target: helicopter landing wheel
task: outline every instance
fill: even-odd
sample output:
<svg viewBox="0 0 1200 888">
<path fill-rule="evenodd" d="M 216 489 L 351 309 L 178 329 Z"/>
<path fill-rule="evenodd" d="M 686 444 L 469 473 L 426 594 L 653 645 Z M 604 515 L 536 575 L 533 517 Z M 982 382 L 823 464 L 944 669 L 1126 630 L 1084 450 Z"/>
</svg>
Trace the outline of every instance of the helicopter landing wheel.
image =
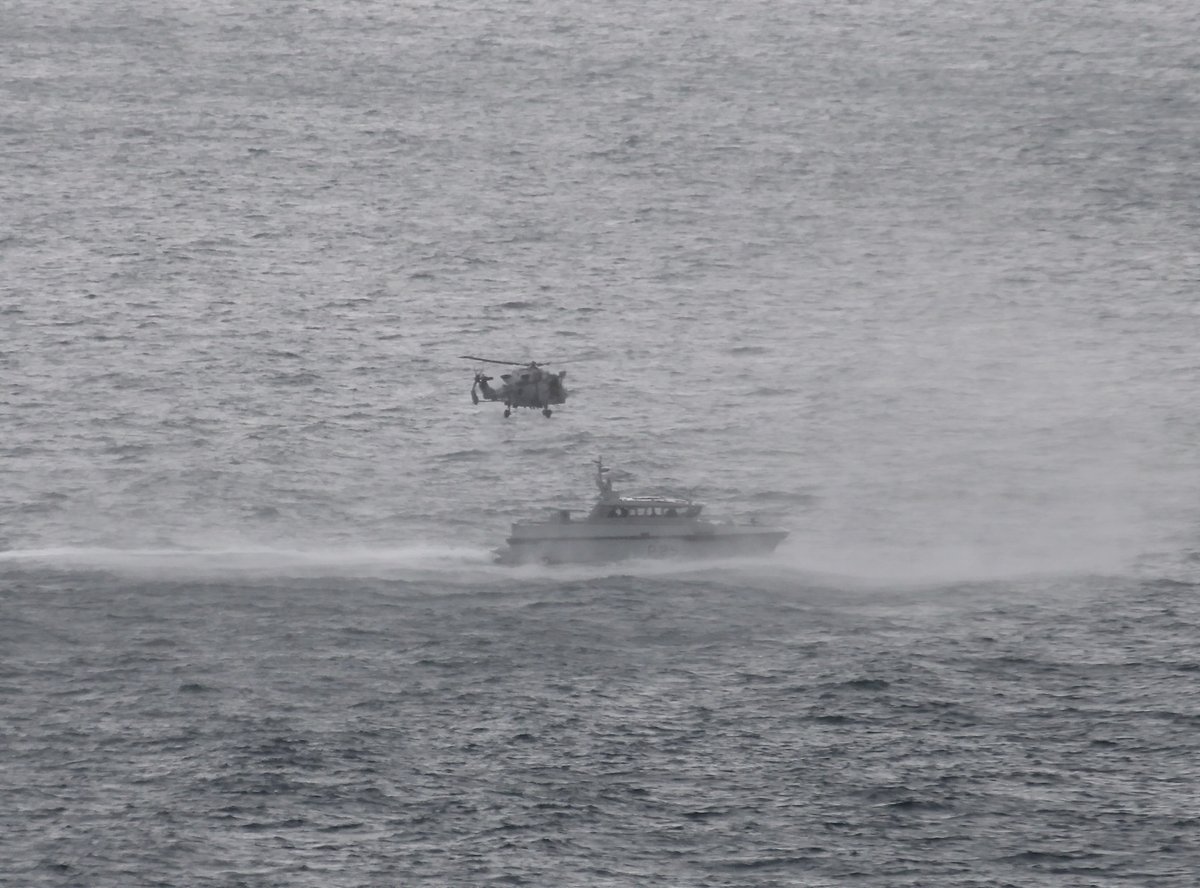
<svg viewBox="0 0 1200 888">
<path fill-rule="evenodd" d="M 542 412 L 545 417 L 549 419 L 552 414 L 552 410 L 548 407 L 543 408 Z"/>
<path fill-rule="evenodd" d="M 511 414 L 511 410 L 507 407 L 504 411 L 503 415 L 505 418 L 509 418 Z"/>
</svg>

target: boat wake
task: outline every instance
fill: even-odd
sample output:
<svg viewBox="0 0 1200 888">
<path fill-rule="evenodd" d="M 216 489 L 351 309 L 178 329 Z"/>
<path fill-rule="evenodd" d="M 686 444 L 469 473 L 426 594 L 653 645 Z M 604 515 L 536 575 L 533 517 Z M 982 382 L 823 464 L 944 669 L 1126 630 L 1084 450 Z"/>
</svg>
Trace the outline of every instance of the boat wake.
<svg viewBox="0 0 1200 888">
<path fill-rule="evenodd" d="M 70 546 L 0 551 L 0 567 L 80 571 L 91 570 L 137 575 L 191 577 L 243 575 L 411 578 L 415 575 L 487 568 L 493 563 L 491 551 L 475 547 L 429 542 L 400 547 L 312 547 L 298 548 L 256 545 L 204 547 L 171 546 L 143 548 L 78 547 Z"/>
<path fill-rule="evenodd" d="M 782 573 L 795 580 L 810 573 L 766 555 L 705 559 L 701 561 L 654 558 L 624 560 L 610 563 L 550 565 L 534 564 L 512 566 L 496 564 L 494 549 L 429 540 L 399 547 L 224 545 L 170 545 L 145 547 L 59 546 L 0 551 L 0 571 L 100 572 L 141 579 L 209 580 L 292 578 L 302 579 L 349 578 L 439 582 L 462 586 L 554 586 L 630 577 L 681 581 Z"/>
<path fill-rule="evenodd" d="M 1036 576 L 1131 573 L 1127 567 L 1099 558 L 1059 552 L 1050 557 L 1015 557 L 1011 551 L 985 558 L 980 552 L 840 549 L 793 538 L 773 553 L 693 560 L 665 558 L 630 559 L 607 563 L 497 565 L 494 548 L 437 540 L 418 541 L 402 546 L 228 544 L 224 542 L 131 547 L 62 545 L 0 551 L 0 572 L 100 572 L 140 578 L 182 579 L 281 578 L 365 578 L 413 582 L 441 582 L 458 586 L 563 585 L 626 577 L 686 582 L 709 581 L 755 586 L 858 589 L 1003 581 Z M 1155 573 L 1147 568 L 1133 573 Z"/>
</svg>

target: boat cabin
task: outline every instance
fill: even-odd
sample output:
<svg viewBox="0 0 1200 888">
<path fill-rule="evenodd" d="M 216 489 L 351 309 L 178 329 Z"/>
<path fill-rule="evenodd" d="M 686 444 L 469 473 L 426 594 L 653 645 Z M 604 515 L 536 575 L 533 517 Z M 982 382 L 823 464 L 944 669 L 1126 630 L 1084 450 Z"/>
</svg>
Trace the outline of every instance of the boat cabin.
<svg viewBox="0 0 1200 888">
<path fill-rule="evenodd" d="M 607 470 L 601 460 L 597 460 L 596 484 L 599 490 L 599 499 L 588 515 L 588 521 L 634 519 L 646 521 L 665 521 L 694 519 L 702 512 L 703 506 L 688 499 L 656 496 L 623 496 L 614 491 L 611 480 L 606 476 Z"/>
<path fill-rule="evenodd" d="M 621 497 L 612 499 L 603 499 L 594 506 L 589 515 L 589 520 L 628 519 L 655 520 L 667 520 L 692 519 L 701 513 L 702 505 L 686 500 Z"/>
</svg>

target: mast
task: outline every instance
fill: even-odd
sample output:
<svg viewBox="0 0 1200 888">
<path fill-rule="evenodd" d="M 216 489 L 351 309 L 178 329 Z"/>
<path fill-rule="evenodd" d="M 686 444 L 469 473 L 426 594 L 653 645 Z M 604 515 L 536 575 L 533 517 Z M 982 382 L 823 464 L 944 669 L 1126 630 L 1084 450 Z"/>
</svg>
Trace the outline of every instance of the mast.
<svg viewBox="0 0 1200 888">
<path fill-rule="evenodd" d="M 604 467 L 601 456 L 596 459 L 596 483 L 602 499 L 608 497 L 612 492 L 612 480 L 606 477 L 608 469 Z"/>
</svg>

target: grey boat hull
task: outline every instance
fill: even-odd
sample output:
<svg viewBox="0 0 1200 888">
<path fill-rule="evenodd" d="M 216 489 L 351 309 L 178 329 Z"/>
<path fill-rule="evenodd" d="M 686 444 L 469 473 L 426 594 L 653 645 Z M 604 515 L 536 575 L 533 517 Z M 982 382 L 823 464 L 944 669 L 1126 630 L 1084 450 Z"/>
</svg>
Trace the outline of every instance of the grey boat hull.
<svg viewBox="0 0 1200 888">
<path fill-rule="evenodd" d="M 771 553 L 788 534 L 785 530 L 758 528 L 732 528 L 725 532 L 655 536 L 641 535 L 615 536 L 611 535 L 558 537 L 554 538 L 510 537 L 506 548 L 497 551 L 497 563 L 510 565 L 531 564 L 599 564 L 640 559 L 667 559 L 692 560 L 760 555 Z"/>
</svg>

